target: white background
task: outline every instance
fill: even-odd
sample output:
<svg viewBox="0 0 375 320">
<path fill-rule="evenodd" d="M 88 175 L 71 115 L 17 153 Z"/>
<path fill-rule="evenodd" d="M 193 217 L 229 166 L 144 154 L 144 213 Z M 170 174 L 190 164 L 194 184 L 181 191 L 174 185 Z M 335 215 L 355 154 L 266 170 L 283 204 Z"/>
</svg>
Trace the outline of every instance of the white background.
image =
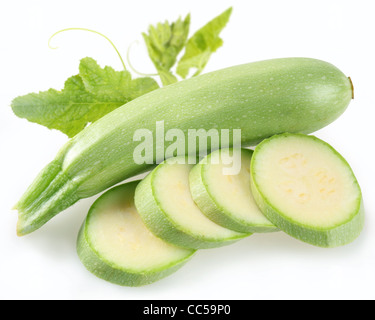
<svg viewBox="0 0 375 320">
<path fill-rule="evenodd" d="M 375 53 L 374 42 L 375 22 L 371 0 L 258 1 L 242 0 L 230 1 L 174 0 L 144 1 L 107 0 L 97 1 L 18 1 L 1 1 L 0 8 L 0 252 L 0 299 L 375 299 L 375 190 L 374 185 Z M 222 35 L 225 44 L 211 59 L 205 71 L 211 71 L 233 65 L 271 58 L 298 56 L 317 58 L 333 63 L 352 79 L 355 87 L 355 99 L 344 114 L 336 122 L 314 134 L 333 145 L 350 163 L 362 187 L 367 215 L 365 229 L 360 238 L 348 246 L 335 249 L 321 249 L 299 242 L 282 233 L 267 235 L 255 235 L 228 247 L 201 251 L 186 265 L 175 274 L 157 283 L 142 288 L 129 288 L 117 286 L 96 278 L 83 267 L 76 254 L 75 243 L 78 230 L 94 198 L 84 200 L 56 217 L 35 233 L 20 238 L 15 235 L 17 215 L 11 208 L 40 170 L 49 162 L 67 139 L 63 134 L 20 119 L 13 115 L 10 106 L 11 100 L 16 96 L 51 88 L 61 89 L 65 80 L 78 72 L 79 59 L 88 56 L 95 58 L 102 66 L 109 65 L 120 71 L 122 65 L 115 52 L 105 40 L 93 34 L 81 32 L 69 32 L 56 37 L 52 44 L 60 48 L 52 51 L 47 44 L 49 37 L 60 28 L 83 27 L 98 30 L 111 38 L 124 57 L 130 44 L 137 39 L 140 43 L 132 48 L 132 63 L 142 72 L 153 73 L 154 69 L 148 57 L 140 34 L 151 24 L 168 19 L 172 21 L 181 15 L 192 14 L 192 32 L 229 7 L 234 6 L 232 18 Z"/>
</svg>

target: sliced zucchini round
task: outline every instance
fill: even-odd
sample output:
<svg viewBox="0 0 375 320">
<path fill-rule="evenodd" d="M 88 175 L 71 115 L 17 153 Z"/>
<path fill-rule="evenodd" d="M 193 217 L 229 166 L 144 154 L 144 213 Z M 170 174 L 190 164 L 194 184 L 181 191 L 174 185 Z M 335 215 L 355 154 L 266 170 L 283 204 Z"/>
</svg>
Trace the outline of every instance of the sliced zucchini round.
<svg viewBox="0 0 375 320">
<path fill-rule="evenodd" d="M 251 166 L 251 184 L 254 197 L 258 205 L 267 218 L 283 231 L 294 237 L 310 244 L 322 247 L 334 247 L 347 244 L 355 240 L 359 236 L 364 224 L 364 211 L 361 190 L 354 174 L 346 160 L 330 145 L 316 137 L 299 134 L 282 134 L 267 139 L 257 146 L 254 153 Z"/>
<path fill-rule="evenodd" d="M 252 195 L 250 184 L 250 165 L 253 151 L 248 149 L 240 149 L 233 151 L 233 149 L 222 149 L 213 152 L 202 160 L 191 170 L 189 179 L 191 192 L 193 199 L 202 212 L 210 219 L 216 223 L 229 229 L 240 232 L 261 233 L 279 231 L 263 214 L 259 209 Z M 240 171 L 236 174 L 232 174 L 228 171 L 236 165 L 240 166 Z M 227 161 L 231 159 L 237 159 L 234 152 L 238 152 L 238 163 L 233 160 Z"/>
<path fill-rule="evenodd" d="M 176 247 L 154 236 L 145 226 L 134 205 L 134 194 L 138 181 L 113 188 L 102 195 L 92 206 L 85 221 L 80 230 L 77 242 L 77 251 L 80 259 L 86 268 L 96 276 L 112 283 L 124 286 L 140 286 L 152 283 L 173 273 L 189 260 L 195 251 L 190 249 Z"/>
<path fill-rule="evenodd" d="M 202 213 L 194 202 L 191 195 L 189 187 L 189 175 L 190 171 L 194 165 L 187 164 L 187 159 L 183 158 L 174 158 L 165 161 L 156 168 L 138 185 L 135 195 L 135 205 L 144 222 L 151 231 L 158 237 L 172 244 L 183 247 L 197 249 L 202 249 L 218 247 L 226 245 L 250 235 L 249 233 L 239 233 L 220 226 L 209 219 Z"/>
</svg>

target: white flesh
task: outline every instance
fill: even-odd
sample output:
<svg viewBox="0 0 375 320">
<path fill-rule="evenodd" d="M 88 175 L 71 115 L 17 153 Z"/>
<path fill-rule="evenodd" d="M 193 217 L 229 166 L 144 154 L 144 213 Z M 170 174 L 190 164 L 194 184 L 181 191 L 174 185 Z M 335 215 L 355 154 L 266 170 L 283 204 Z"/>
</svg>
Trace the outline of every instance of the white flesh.
<svg viewBox="0 0 375 320">
<path fill-rule="evenodd" d="M 87 234 L 89 233 L 90 243 L 101 256 L 108 261 L 128 270 L 134 270 L 138 272 L 147 271 L 165 267 L 177 261 L 182 260 L 193 252 L 167 243 L 156 237 L 147 229 L 134 206 L 133 200 L 128 200 L 120 202 L 116 201 L 112 203 L 108 200 L 102 202 L 95 208 L 95 212 L 90 218 Z"/>
<path fill-rule="evenodd" d="M 263 214 L 259 209 L 252 194 L 250 184 L 250 169 L 251 155 L 248 153 L 242 152 L 241 159 L 241 170 L 239 174 L 235 175 L 226 175 L 224 169 L 229 167 L 232 165 L 225 165 L 221 160 L 221 164 L 212 164 L 208 163 L 205 167 L 204 172 L 204 179 L 207 185 L 207 189 L 216 202 L 228 212 L 247 225 L 267 225 L 271 226 L 272 224 Z"/>
<path fill-rule="evenodd" d="M 266 148 L 262 148 L 257 155 L 256 162 L 253 168 L 256 183 L 264 198 L 275 208 L 284 215 L 301 224 L 319 228 L 326 228 L 333 227 L 350 219 L 351 215 L 356 212 L 361 196 L 360 190 L 353 174 L 345 161 L 340 157 L 327 145 L 312 139 L 302 138 L 297 135 L 286 139 L 277 139 L 270 141 Z"/>
<path fill-rule="evenodd" d="M 160 168 L 154 178 L 153 183 L 156 198 L 164 211 L 176 224 L 181 226 L 185 230 L 192 234 L 206 238 L 218 239 L 222 239 L 240 236 L 242 234 L 222 227 L 213 222 L 202 213 L 193 200 L 191 194 L 189 184 L 189 173 L 193 166 L 188 164 L 170 164 Z"/>
</svg>

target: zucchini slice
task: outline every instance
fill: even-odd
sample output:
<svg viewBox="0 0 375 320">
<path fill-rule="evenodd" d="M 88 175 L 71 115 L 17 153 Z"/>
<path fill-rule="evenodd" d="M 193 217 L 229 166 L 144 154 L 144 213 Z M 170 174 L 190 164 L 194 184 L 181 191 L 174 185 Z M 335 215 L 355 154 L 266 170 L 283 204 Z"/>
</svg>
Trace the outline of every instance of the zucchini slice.
<svg viewBox="0 0 375 320">
<path fill-rule="evenodd" d="M 242 149 L 234 151 L 233 149 L 223 149 L 215 151 L 199 162 L 190 172 L 190 188 L 193 199 L 202 212 L 210 219 L 216 223 L 222 226 L 235 231 L 249 233 L 261 233 L 279 231 L 263 214 L 258 207 L 252 195 L 250 184 L 250 165 L 253 151 L 248 149 Z M 239 163 L 236 164 L 241 167 L 239 174 L 231 174 L 225 170 L 235 165 L 235 161 L 228 161 L 230 158 L 234 158 L 234 152 L 239 152 Z M 231 157 L 226 159 L 227 156 Z"/>
<path fill-rule="evenodd" d="M 294 237 L 310 244 L 322 247 L 335 247 L 347 244 L 355 240 L 363 229 L 364 221 L 364 208 L 360 187 L 352 170 L 344 158 L 328 144 L 316 137 L 299 134 L 282 134 L 267 139 L 256 147 L 251 166 L 252 189 L 255 200 L 266 217 L 282 230 Z"/>
<path fill-rule="evenodd" d="M 209 219 L 202 213 L 194 202 L 191 195 L 189 187 L 189 175 L 190 171 L 194 165 L 187 164 L 187 159 L 183 157 L 169 159 L 163 162 L 156 168 L 138 185 L 135 195 L 135 204 L 138 211 L 148 228 L 158 237 L 172 244 L 183 247 L 197 249 L 202 249 L 218 247 L 230 244 L 251 234 L 247 233 L 239 233 L 220 226 Z"/>
<path fill-rule="evenodd" d="M 189 260 L 195 251 L 190 249 L 180 248 L 165 242 L 153 235 L 145 226 L 134 205 L 134 194 L 138 181 L 113 188 L 102 195 L 92 206 L 85 221 L 82 226 L 78 235 L 77 248 L 78 255 L 85 267 L 96 276 L 112 283 L 124 286 L 140 286 L 152 283 L 173 273 Z"/>
</svg>

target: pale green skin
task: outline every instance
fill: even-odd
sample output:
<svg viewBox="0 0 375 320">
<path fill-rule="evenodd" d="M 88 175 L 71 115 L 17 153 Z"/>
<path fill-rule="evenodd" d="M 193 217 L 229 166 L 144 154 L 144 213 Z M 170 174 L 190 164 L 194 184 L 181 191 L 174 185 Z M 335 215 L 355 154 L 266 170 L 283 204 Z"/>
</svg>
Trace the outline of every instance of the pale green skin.
<svg viewBox="0 0 375 320">
<path fill-rule="evenodd" d="M 237 235 L 229 238 L 215 238 L 203 236 L 198 236 L 183 225 L 176 223 L 170 216 L 171 212 L 166 212 L 163 207 L 163 205 L 156 196 L 155 189 L 159 188 L 154 182 L 154 178 L 162 167 L 169 164 L 163 162 L 138 184 L 134 199 L 137 210 L 141 216 L 143 221 L 150 231 L 156 236 L 167 242 L 184 248 L 203 249 L 216 248 L 232 244 L 237 241 L 251 235 L 250 233 L 237 233 Z M 173 196 L 173 190 L 171 190 L 171 196 Z M 175 210 L 179 210 L 179 208 L 175 208 Z"/>
<path fill-rule="evenodd" d="M 27 234 L 39 228 L 54 216 L 83 198 L 90 197 L 128 178 L 149 170 L 153 166 L 148 164 L 138 165 L 133 162 L 133 150 L 140 143 L 133 140 L 134 132 L 141 127 L 155 132 L 155 122 L 164 120 L 165 130 L 177 128 L 187 133 L 187 129 L 242 129 L 242 146 L 252 146 L 273 135 L 285 132 L 300 133 L 310 133 L 322 128 L 337 119 L 346 109 L 352 98 L 352 86 L 350 80 L 338 69 L 329 63 L 309 58 L 286 58 L 258 62 L 237 66 L 198 76 L 154 91 L 138 98 L 115 110 L 89 126 L 65 145 L 54 160 L 44 169 L 29 188 L 15 207 L 19 212 L 17 231 L 19 235 Z M 165 143 L 166 149 L 171 143 Z M 164 159 L 156 159 L 159 163 Z"/>
<path fill-rule="evenodd" d="M 176 261 L 172 261 L 168 264 L 162 267 L 146 272 L 141 272 L 124 268 L 112 261 L 108 261 L 103 257 L 101 253 L 97 251 L 90 241 L 89 231 L 90 217 L 96 213 L 96 208 L 101 202 L 117 201 L 119 195 L 124 198 L 133 197 L 138 181 L 116 187 L 108 191 L 99 198 L 92 206 L 85 221 L 80 229 L 77 241 L 77 252 L 80 259 L 84 266 L 92 273 L 98 277 L 109 282 L 123 286 L 128 286 L 135 287 L 150 284 L 168 276 L 179 269 L 192 257 L 195 252 L 194 250 L 189 251 L 184 259 Z"/>
<path fill-rule="evenodd" d="M 276 207 L 262 194 L 262 190 L 257 183 L 255 166 L 257 165 L 257 155 L 262 148 L 267 148 L 267 143 L 271 140 L 283 137 L 291 136 L 293 134 L 284 134 L 280 135 L 276 135 L 264 141 L 256 147 L 251 165 L 251 185 L 254 198 L 258 206 L 266 217 L 276 225 L 281 230 L 295 238 L 312 245 L 325 248 L 332 248 L 346 245 L 354 241 L 360 234 L 364 226 L 365 214 L 362 196 L 358 197 L 356 209 L 347 220 L 342 222 L 331 228 L 319 228 L 310 226 L 296 221 L 289 217 L 287 213 L 282 212 Z M 313 136 L 299 135 L 302 144 L 304 139 L 312 139 L 329 147 L 334 155 L 337 156 L 352 174 L 359 191 L 360 187 L 356 179 L 352 170 L 346 160 L 331 146 L 325 142 Z"/>
<path fill-rule="evenodd" d="M 194 166 L 190 173 L 189 182 L 190 180 L 190 188 L 194 201 L 203 213 L 210 219 L 216 223 L 224 227 L 238 232 L 251 233 L 261 233 L 276 232 L 280 230 L 270 222 L 267 224 L 260 224 L 250 223 L 236 216 L 236 213 L 231 211 L 231 209 L 220 204 L 220 199 L 217 199 L 211 194 L 210 187 L 205 178 L 205 172 L 208 168 L 212 154 L 209 154 L 205 160 L 205 165 L 202 161 Z M 242 149 L 241 152 L 243 156 L 252 157 L 253 151 L 246 149 Z"/>
</svg>

